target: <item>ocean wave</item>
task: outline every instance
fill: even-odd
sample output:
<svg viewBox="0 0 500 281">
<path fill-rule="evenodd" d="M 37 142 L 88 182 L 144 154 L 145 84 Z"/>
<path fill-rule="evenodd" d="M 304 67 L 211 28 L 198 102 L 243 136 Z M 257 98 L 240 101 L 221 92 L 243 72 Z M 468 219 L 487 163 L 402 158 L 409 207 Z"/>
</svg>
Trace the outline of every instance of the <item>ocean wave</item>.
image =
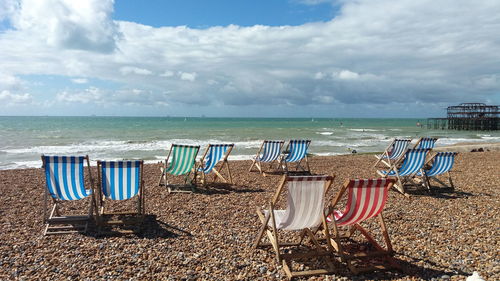
<svg viewBox="0 0 500 281">
<path fill-rule="evenodd" d="M 329 136 L 334 134 L 334 132 L 316 132 L 316 134 L 324 135 Z"/>
<path fill-rule="evenodd" d="M 347 130 L 358 132 L 380 132 L 384 130 L 370 129 L 349 129 Z"/>
</svg>

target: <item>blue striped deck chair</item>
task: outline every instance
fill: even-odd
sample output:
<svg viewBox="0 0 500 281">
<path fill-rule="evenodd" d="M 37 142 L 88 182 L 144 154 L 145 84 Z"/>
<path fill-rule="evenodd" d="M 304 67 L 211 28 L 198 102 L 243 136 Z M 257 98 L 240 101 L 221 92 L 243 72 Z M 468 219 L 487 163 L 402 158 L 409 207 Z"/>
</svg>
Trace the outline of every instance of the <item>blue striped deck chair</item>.
<svg viewBox="0 0 500 281">
<path fill-rule="evenodd" d="M 288 163 L 296 163 L 295 171 L 299 171 L 299 167 L 302 171 L 310 173 L 310 169 L 307 156 L 308 148 L 311 142 L 310 140 L 290 140 L 281 159 L 281 164 L 280 166 L 284 169 L 287 174 L 289 171 Z M 305 168 L 301 166 L 302 160 L 305 160 Z"/>
<path fill-rule="evenodd" d="M 44 221 L 46 225 L 43 235 L 72 233 L 79 232 L 86 232 L 88 227 L 88 222 L 94 213 L 98 216 L 96 202 L 93 190 L 93 181 L 90 169 L 90 165 L 88 156 L 48 156 L 42 155 L 41 157 L 45 174 L 46 186 L 44 198 Z M 61 209 L 63 202 L 80 200 L 90 196 L 88 215 L 61 215 Z M 85 187 L 84 170 L 85 163 L 87 164 L 88 174 L 91 186 L 90 190 Z M 48 208 L 49 194 L 53 204 L 50 212 Z"/>
<path fill-rule="evenodd" d="M 437 138 L 423 137 L 418 140 L 414 147 L 416 149 L 433 149 L 437 140 Z"/>
<path fill-rule="evenodd" d="M 256 155 L 253 159 L 252 163 L 248 171 L 252 171 L 253 166 L 256 166 L 260 173 L 264 175 L 264 171 L 261 163 L 269 163 L 270 168 L 272 168 L 272 164 L 276 161 L 279 165 L 279 159 L 284 142 L 285 141 L 278 140 L 280 141 L 264 140 Z"/>
<path fill-rule="evenodd" d="M 98 180 L 100 184 L 99 200 L 100 206 L 100 213 L 101 217 L 100 226 L 109 225 L 120 225 L 137 224 L 142 222 L 145 213 L 144 196 L 143 167 L 143 160 L 125 160 L 121 161 L 97 161 L 98 171 Z M 106 210 L 106 201 L 110 200 L 121 201 L 134 198 L 135 197 L 138 199 L 133 211 L 126 211 L 112 212 Z M 105 221 L 103 217 L 117 215 L 122 216 L 121 220 Z M 121 233 L 128 233 L 131 231 L 122 230 Z M 126 220 L 122 217 L 129 216 Z"/>
<path fill-rule="evenodd" d="M 430 179 L 432 179 L 444 186 L 446 186 L 442 181 L 437 178 L 437 176 L 447 173 L 449 182 L 451 188 L 454 189 L 454 187 L 450 172 L 453 167 L 456 155 L 459 154 L 456 152 L 439 152 L 433 156 L 428 162 L 428 163 L 432 162 L 432 166 L 428 169 L 423 169 L 423 172 L 419 172 L 415 175 L 418 177 L 423 177 L 423 181 L 425 186 L 430 190 L 431 186 Z"/>
<path fill-rule="evenodd" d="M 404 184 L 412 179 L 418 172 L 422 172 L 425 163 L 426 157 L 430 150 L 431 149 L 409 149 L 405 154 L 403 161 L 400 168 L 398 168 L 398 162 L 394 163 L 392 167 L 388 170 L 378 170 L 377 173 L 384 177 L 397 177 L 397 183 L 393 185 L 397 190 L 406 196 L 410 196 L 404 191 Z"/>
<path fill-rule="evenodd" d="M 389 145 L 384 152 L 380 155 L 374 155 L 377 159 L 376 164 L 375 162 L 374 167 L 376 167 L 378 163 L 382 162 L 384 164 L 388 167 L 391 167 L 393 163 L 397 162 L 405 153 L 411 141 L 410 139 L 394 139 Z"/>
<path fill-rule="evenodd" d="M 161 176 L 159 182 L 159 186 L 166 186 L 169 193 L 174 192 L 187 192 L 186 190 L 182 190 L 180 185 L 176 190 L 174 185 L 169 182 L 168 174 L 175 176 L 184 176 L 184 186 L 189 186 L 192 192 L 195 188 L 197 171 L 195 167 L 196 157 L 201 146 L 182 145 L 172 144 L 171 148 L 167 157 L 161 170 Z M 191 178 L 190 176 L 192 172 L 193 176 Z M 169 164 L 169 159 L 171 160 Z"/>
<path fill-rule="evenodd" d="M 213 171 L 214 174 L 213 181 L 217 181 L 217 178 L 221 179 L 225 183 L 233 183 L 232 177 L 228 161 L 226 160 L 234 147 L 234 144 L 209 144 L 207 148 L 200 161 L 200 166 L 198 170 L 201 174 L 201 178 L 202 184 L 206 184 L 206 176 Z M 227 175 L 229 179 L 228 181 L 222 174 L 222 169 L 226 167 Z M 219 161 L 223 163 L 217 168 L 215 168 Z"/>
</svg>

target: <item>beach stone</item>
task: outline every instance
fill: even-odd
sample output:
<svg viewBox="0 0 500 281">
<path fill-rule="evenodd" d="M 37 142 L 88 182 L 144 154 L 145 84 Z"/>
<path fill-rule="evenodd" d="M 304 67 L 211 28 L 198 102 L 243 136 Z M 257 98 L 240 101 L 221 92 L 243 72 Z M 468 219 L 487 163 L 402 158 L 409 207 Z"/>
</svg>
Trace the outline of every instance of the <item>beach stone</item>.
<svg viewBox="0 0 500 281">
<path fill-rule="evenodd" d="M 261 266 L 260 268 L 259 266 L 259 272 L 262 274 L 266 273 L 268 270 L 269 269 L 265 266 Z"/>
</svg>

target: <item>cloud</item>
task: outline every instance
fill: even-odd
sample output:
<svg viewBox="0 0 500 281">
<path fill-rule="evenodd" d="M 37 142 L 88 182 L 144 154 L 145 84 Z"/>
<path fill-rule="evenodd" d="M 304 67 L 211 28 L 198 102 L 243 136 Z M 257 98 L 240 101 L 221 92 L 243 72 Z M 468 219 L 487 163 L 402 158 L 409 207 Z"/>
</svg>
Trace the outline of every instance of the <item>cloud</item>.
<svg viewBox="0 0 500 281">
<path fill-rule="evenodd" d="M 230 106 L 237 113 L 254 104 L 272 113 L 277 112 L 276 108 L 290 108 L 289 112 L 304 114 L 315 112 L 317 104 L 328 104 L 328 114 L 335 114 L 334 107 L 351 106 L 362 114 L 376 106 L 379 112 L 388 112 L 395 107 L 416 108 L 414 104 L 434 110 L 443 110 L 433 104 L 448 105 L 473 100 L 479 102 L 500 102 L 500 52 L 500 43 L 497 34 L 500 29 L 500 1 L 438 0 L 409 1 L 376 0 L 332 1 L 340 4 L 338 13 L 330 21 L 311 23 L 295 26 L 266 26 L 260 25 L 245 27 L 235 25 L 196 29 L 183 26 L 157 28 L 137 23 L 111 20 L 112 1 L 91 1 L 81 4 L 71 1 L 25 1 L 16 12 L 15 28 L 0 33 L 0 59 L 4 76 L 0 76 L 0 90 L 8 90 L 14 94 L 32 93 L 18 77 L 33 75 L 57 75 L 103 81 L 108 84 L 97 89 L 89 88 L 85 91 L 60 88 L 51 94 L 61 101 L 91 105 L 139 104 L 157 107 L 155 113 L 164 114 L 163 104 L 174 104 L 187 115 L 185 108 L 199 107 Z M 323 1 L 301 1 L 312 5 Z"/>
<path fill-rule="evenodd" d="M 143 68 L 133 67 L 128 66 L 120 68 L 120 73 L 123 75 L 133 74 L 142 75 L 151 75 L 152 73 L 151 71 Z"/>
<path fill-rule="evenodd" d="M 9 5 L 10 9 L 10 16 L 13 26 L 19 30 L 30 34 L 34 39 L 41 40 L 45 40 L 48 45 L 53 47 L 100 52 L 106 53 L 114 51 L 116 46 L 115 41 L 119 36 L 116 25 L 111 18 L 114 0 L 89 0 L 83 1 L 61 0 L 62 1 L 52 0 L 43 1 L 35 0 L 23 0 L 17 5 Z"/>
<path fill-rule="evenodd" d="M 181 80 L 190 81 L 192 82 L 196 80 L 196 78 L 197 74 L 195 72 L 191 73 L 185 72 L 179 72 L 179 75 Z"/>
<path fill-rule="evenodd" d="M 27 93 L 21 94 L 14 94 L 7 90 L 4 90 L 0 92 L 0 102 L 3 104 L 9 105 L 16 104 L 24 104 L 31 103 L 32 99 L 31 95 Z"/>
<path fill-rule="evenodd" d="M 78 91 L 63 91 L 57 94 L 56 100 L 61 103 L 88 104 L 92 104 L 104 107 L 110 106 L 131 105 L 164 106 L 168 104 L 165 94 L 160 94 L 138 89 L 106 90 L 94 87 L 90 87 L 86 89 Z"/>
<path fill-rule="evenodd" d="M 75 78 L 70 80 L 73 81 L 71 82 L 78 84 L 84 84 L 88 83 L 88 79 L 84 78 Z"/>
</svg>

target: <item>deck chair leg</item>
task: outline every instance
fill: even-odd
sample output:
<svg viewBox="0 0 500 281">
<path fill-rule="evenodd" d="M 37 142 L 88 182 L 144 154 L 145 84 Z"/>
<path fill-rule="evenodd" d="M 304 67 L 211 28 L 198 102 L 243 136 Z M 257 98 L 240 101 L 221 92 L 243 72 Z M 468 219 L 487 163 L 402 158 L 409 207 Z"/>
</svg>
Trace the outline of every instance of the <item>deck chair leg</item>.
<svg viewBox="0 0 500 281">
<path fill-rule="evenodd" d="M 381 212 L 378 216 L 380 227 L 381 225 L 382 233 L 386 246 L 388 252 L 391 253 L 393 252 L 392 245 L 392 243 L 391 243 L 387 228 L 386 227 L 384 219 L 382 215 L 382 213 Z"/>
<path fill-rule="evenodd" d="M 451 173 L 449 172 L 447 172 L 448 176 L 448 181 L 449 179 L 450 186 L 452 189 L 453 190 L 455 189 L 454 184 L 452 180 Z"/>
<path fill-rule="evenodd" d="M 230 185 L 231 184 L 233 184 L 233 181 L 231 171 L 229 165 L 229 163 L 226 163 L 226 168 L 229 178 Z"/>
<path fill-rule="evenodd" d="M 264 217 L 262 214 L 262 212 L 261 208 L 257 207 L 257 213 L 262 223 L 262 225 L 255 240 L 253 247 L 254 249 L 258 247 L 264 233 L 267 229 L 268 222 L 270 218 L 270 216 L 268 215 Z"/>
</svg>

